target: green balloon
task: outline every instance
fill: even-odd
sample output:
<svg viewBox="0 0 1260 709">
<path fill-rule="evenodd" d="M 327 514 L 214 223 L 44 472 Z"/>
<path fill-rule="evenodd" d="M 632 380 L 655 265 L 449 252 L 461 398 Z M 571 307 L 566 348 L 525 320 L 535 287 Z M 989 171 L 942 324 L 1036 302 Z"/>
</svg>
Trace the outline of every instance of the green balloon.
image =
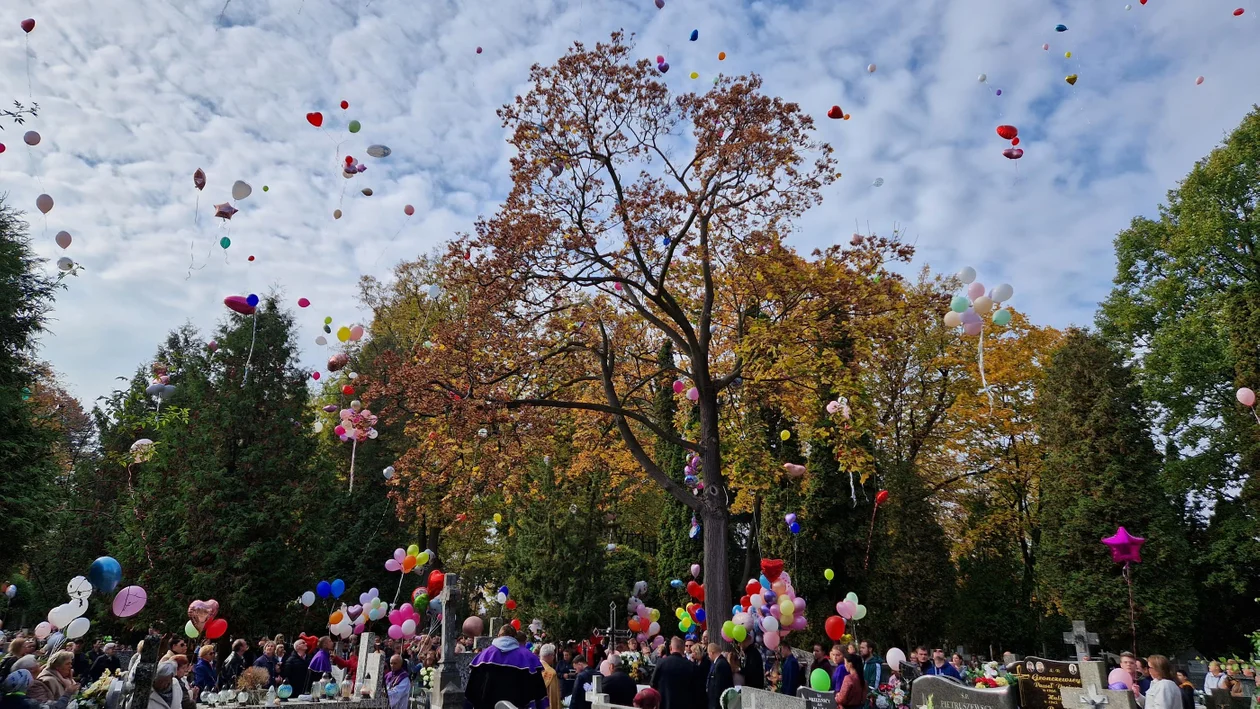
<svg viewBox="0 0 1260 709">
<path fill-rule="evenodd" d="M 232 240 L 225 236 L 220 239 L 219 244 L 223 249 L 227 249 L 230 245 Z"/>
<path fill-rule="evenodd" d="M 265 185 L 264 185 L 262 189 L 264 192 L 268 192 L 269 190 L 269 186 Z"/>
<path fill-rule="evenodd" d="M 813 670 L 810 676 L 810 685 L 813 690 L 825 692 L 831 690 L 831 678 L 825 669 L 819 668 Z"/>
<path fill-rule="evenodd" d="M 831 582 L 834 578 L 834 572 L 831 568 L 824 569 L 824 575 L 827 581 Z"/>
<path fill-rule="evenodd" d="M 1010 323 L 1012 317 L 1011 312 L 1007 309 L 1003 308 L 996 312 L 993 316 L 992 320 L 995 325 L 1004 326 Z"/>
<path fill-rule="evenodd" d="M 731 637 L 738 643 L 742 643 L 747 637 L 747 628 L 743 625 L 735 625 L 731 634 Z"/>
<path fill-rule="evenodd" d="M 954 312 L 961 313 L 965 312 L 970 306 L 970 300 L 965 296 L 957 295 L 952 299 L 950 307 Z"/>
<path fill-rule="evenodd" d="M 358 133 L 361 129 L 361 123 L 357 120 L 353 120 L 349 122 L 348 127 L 350 133 Z"/>
</svg>

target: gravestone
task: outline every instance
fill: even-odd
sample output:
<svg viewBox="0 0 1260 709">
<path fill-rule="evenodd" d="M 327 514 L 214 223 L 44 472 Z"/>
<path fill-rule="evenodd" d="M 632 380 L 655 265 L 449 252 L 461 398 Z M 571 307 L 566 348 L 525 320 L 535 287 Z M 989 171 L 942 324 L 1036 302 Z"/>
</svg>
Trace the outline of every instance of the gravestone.
<svg viewBox="0 0 1260 709">
<path fill-rule="evenodd" d="M 737 709 L 807 709 L 807 699 L 752 688 L 744 687 L 738 691 L 739 700 Z M 834 699 L 829 709 L 835 709 Z"/>
<path fill-rule="evenodd" d="M 1064 687 L 1060 689 L 1062 705 L 1075 709 L 1136 709 L 1135 699 L 1131 691 L 1119 690 L 1100 689 L 1098 685 L 1090 683 L 1087 689 Z"/>
<path fill-rule="evenodd" d="M 355 679 L 356 685 L 363 683 L 365 687 L 364 679 L 367 673 L 369 661 L 368 657 L 374 651 L 376 639 L 375 633 L 366 631 L 360 636 L 359 647 L 357 654 L 358 662 L 356 669 Z"/>
<path fill-rule="evenodd" d="M 457 606 L 460 595 L 458 574 L 448 573 L 440 596 L 442 612 L 441 623 L 441 652 L 432 693 L 431 706 L 435 709 L 462 709 L 465 701 L 464 683 L 461 678 L 455 647 L 460 629 L 454 610 Z"/>
<path fill-rule="evenodd" d="M 1007 670 L 1018 678 L 1020 705 L 1023 709 L 1065 709 L 1059 690 L 1063 687 L 1068 687 L 1080 689 L 1084 687 L 1081 668 L 1083 664 L 1098 665 L 1102 663 L 1063 662 L 1034 657 L 1027 657 L 1008 666 Z M 1068 709 L 1081 709 L 1074 706 Z"/>
<path fill-rule="evenodd" d="M 361 682 L 362 686 L 361 696 L 364 692 L 368 698 L 374 699 L 380 696 L 385 696 L 385 693 L 380 691 L 382 681 L 386 672 L 386 667 L 384 653 L 372 651 L 367 656 L 363 664 L 363 673 L 356 678 L 356 682 Z"/>
<path fill-rule="evenodd" d="M 807 687 L 800 687 L 797 691 L 797 697 L 805 700 L 805 709 L 835 709 L 835 692 L 831 691 L 820 691 Z"/>
<path fill-rule="evenodd" d="M 1074 646 L 1077 661 L 1089 661 L 1089 650 L 1091 646 L 1097 646 L 1099 642 L 1098 635 L 1087 631 L 1084 621 L 1073 620 L 1072 625 L 1073 631 L 1063 632 L 1063 643 Z"/>
<path fill-rule="evenodd" d="M 1017 709 L 1017 689 L 1011 686 L 996 688 L 980 688 L 970 687 L 940 676 L 931 675 L 919 677 L 911 683 L 910 706 L 931 706 L 935 709 Z"/>
</svg>

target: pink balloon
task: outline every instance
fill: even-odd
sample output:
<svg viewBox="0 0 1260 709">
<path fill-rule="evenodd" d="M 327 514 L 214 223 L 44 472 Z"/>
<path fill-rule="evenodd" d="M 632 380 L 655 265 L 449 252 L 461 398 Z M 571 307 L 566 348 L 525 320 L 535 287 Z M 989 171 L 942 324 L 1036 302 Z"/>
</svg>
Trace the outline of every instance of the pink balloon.
<svg viewBox="0 0 1260 709">
<path fill-rule="evenodd" d="M 691 575 L 695 578 L 699 578 L 701 570 L 701 566 L 698 564 L 692 564 L 690 568 Z"/>
<path fill-rule="evenodd" d="M 963 328 L 966 335 L 972 336 L 976 336 L 980 334 L 982 330 L 982 323 L 966 323 Z"/>
<path fill-rule="evenodd" d="M 1121 684 L 1127 689 L 1131 690 L 1133 685 L 1133 679 L 1130 673 L 1120 668 L 1115 668 L 1108 674 L 1108 685 Z"/>
<path fill-rule="evenodd" d="M 984 295 L 985 291 L 985 286 L 980 282 L 976 281 L 969 284 L 967 292 L 968 297 L 974 300 Z"/>
<path fill-rule="evenodd" d="M 795 608 L 798 612 L 803 611 L 806 607 L 806 603 L 805 599 L 800 597 L 796 597 L 793 601 Z"/>
<path fill-rule="evenodd" d="M 673 384 L 673 389 L 674 393 L 678 394 L 683 392 L 685 388 L 685 384 L 680 380 L 676 380 Z"/>
<path fill-rule="evenodd" d="M 401 564 L 405 558 L 406 554 L 404 550 L 400 548 L 396 548 L 393 554 L 393 558 Z M 349 416 L 349 410 L 343 410 L 347 413 L 342 417 L 344 418 Z"/>
<path fill-rule="evenodd" d="M 391 625 L 388 630 L 388 634 L 391 639 L 399 640 L 403 638 L 403 633 L 401 627 L 397 625 Z"/>
<path fill-rule="evenodd" d="M 765 632 L 763 636 L 763 641 L 768 649 L 773 650 L 779 646 L 780 642 L 779 632 L 775 631 Z"/>
<path fill-rule="evenodd" d="M 807 619 L 803 615 L 799 615 L 794 618 L 793 622 L 791 625 L 791 630 L 802 630 L 806 628 L 807 624 Z"/>
<path fill-rule="evenodd" d="M 1238 401 L 1245 406 L 1251 407 L 1255 405 L 1256 399 L 1255 393 L 1252 389 L 1245 387 L 1238 389 L 1236 396 Z"/>
<path fill-rule="evenodd" d="M 686 395 L 688 399 L 693 402 L 698 401 L 699 395 L 698 389 L 694 387 L 690 387 L 687 391 Z"/>
<path fill-rule="evenodd" d="M 114 614 L 119 617 L 129 617 L 135 615 L 143 609 L 147 601 L 147 592 L 141 586 L 129 586 L 120 590 L 113 600 L 112 607 Z"/>
<path fill-rule="evenodd" d="M 397 572 L 401 571 L 401 566 L 397 560 L 391 558 L 385 562 L 385 567 L 387 571 L 393 572 Z"/>
</svg>

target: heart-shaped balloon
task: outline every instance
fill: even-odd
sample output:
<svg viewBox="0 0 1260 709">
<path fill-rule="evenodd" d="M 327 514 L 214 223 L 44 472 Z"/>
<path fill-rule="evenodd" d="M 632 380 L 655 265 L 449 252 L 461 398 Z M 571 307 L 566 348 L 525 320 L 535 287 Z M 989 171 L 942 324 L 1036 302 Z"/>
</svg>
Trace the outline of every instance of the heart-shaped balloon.
<svg viewBox="0 0 1260 709">
<path fill-rule="evenodd" d="M 844 114 L 842 110 L 839 106 L 832 106 L 829 110 L 827 114 L 829 118 L 838 120 L 843 118 Z"/>
<path fill-rule="evenodd" d="M 444 573 L 438 570 L 432 570 L 428 578 L 428 593 L 431 598 L 436 598 L 442 591 L 444 584 Z"/>
<path fill-rule="evenodd" d="M 760 566 L 763 574 L 772 582 L 778 579 L 784 568 L 784 562 L 780 559 L 762 559 Z"/>
<path fill-rule="evenodd" d="M 208 601 L 195 600 L 189 604 L 187 613 L 190 620 L 199 633 L 204 631 L 205 625 L 217 616 L 219 609 L 219 603 L 212 599 Z"/>
<path fill-rule="evenodd" d="M 357 619 L 360 615 L 362 613 L 363 607 L 362 605 L 354 605 L 346 608 L 346 611 L 352 619 Z"/>
<path fill-rule="evenodd" d="M 305 115 L 307 120 L 313 127 L 322 127 L 323 118 L 322 113 L 318 112 L 312 112 Z"/>
<path fill-rule="evenodd" d="M 309 636 L 304 634 L 300 634 L 299 639 L 304 641 L 307 645 L 308 651 L 312 652 L 316 651 L 319 645 L 319 638 L 315 636 Z"/>
</svg>

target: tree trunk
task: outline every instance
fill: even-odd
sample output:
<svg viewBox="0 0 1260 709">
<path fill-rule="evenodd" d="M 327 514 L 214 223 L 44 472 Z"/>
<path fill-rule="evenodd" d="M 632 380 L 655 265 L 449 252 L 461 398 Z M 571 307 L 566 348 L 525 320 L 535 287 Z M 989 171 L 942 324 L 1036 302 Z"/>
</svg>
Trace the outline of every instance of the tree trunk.
<svg viewBox="0 0 1260 709">
<path fill-rule="evenodd" d="M 729 520 L 729 510 L 725 502 L 726 490 L 706 486 L 706 494 L 710 490 L 719 490 L 707 503 L 702 512 L 704 523 L 704 563 L 702 571 L 705 596 L 704 606 L 710 642 L 716 642 L 724 651 L 732 648 L 721 636 L 722 625 L 732 618 L 731 610 L 732 606 L 728 564 Z"/>
</svg>

